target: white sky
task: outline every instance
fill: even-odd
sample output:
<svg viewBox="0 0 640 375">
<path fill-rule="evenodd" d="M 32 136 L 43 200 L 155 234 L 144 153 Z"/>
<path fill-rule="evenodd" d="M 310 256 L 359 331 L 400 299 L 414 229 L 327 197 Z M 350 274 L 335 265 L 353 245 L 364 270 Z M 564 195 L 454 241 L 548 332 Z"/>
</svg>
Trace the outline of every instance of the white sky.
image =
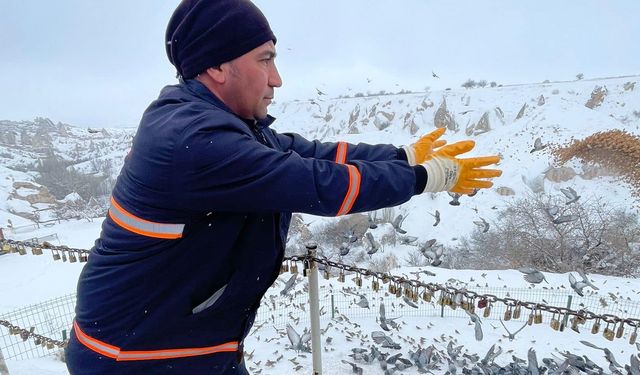
<svg viewBox="0 0 640 375">
<path fill-rule="evenodd" d="M 331 96 L 368 91 L 457 87 L 468 78 L 510 83 L 573 79 L 577 73 L 583 73 L 585 78 L 634 74 L 640 74 L 640 24 L 637 20 L 640 4 L 637 0 L 601 1 L 570 0 L 506 1 L 353 0 L 345 1 L 257 0 L 278 38 L 278 63 L 285 86 L 276 92 L 276 100 L 306 99 L 316 96 L 315 86 Z M 175 82 L 174 70 L 165 57 L 163 41 L 166 24 L 178 1 L 163 0 L 109 1 L 64 0 L 49 2 L 38 0 L 0 0 L 0 33 L 2 40 L 0 51 L 0 119 L 27 120 L 42 116 L 80 126 L 136 126 L 141 114 L 163 85 Z M 431 77 L 432 69 L 441 79 Z"/>
</svg>

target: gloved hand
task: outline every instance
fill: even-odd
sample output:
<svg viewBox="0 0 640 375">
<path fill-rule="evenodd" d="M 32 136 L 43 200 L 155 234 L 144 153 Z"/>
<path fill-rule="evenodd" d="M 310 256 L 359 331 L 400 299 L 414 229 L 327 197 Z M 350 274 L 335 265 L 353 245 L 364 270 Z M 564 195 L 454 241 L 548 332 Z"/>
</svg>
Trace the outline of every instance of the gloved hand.
<svg viewBox="0 0 640 375">
<path fill-rule="evenodd" d="M 449 191 L 461 194 L 470 194 L 474 192 L 474 189 L 489 188 L 494 184 L 490 181 L 485 179 L 501 176 L 502 171 L 497 169 L 489 169 L 481 168 L 500 162 L 500 156 L 491 156 L 467 158 L 457 158 L 458 155 L 465 153 L 473 149 L 475 145 L 474 141 L 469 140 L 459 142 L 442 147 L 431 154 L 431 159 L 422 164 L 427 171 L 427 183 L 424 192 L 430 192 Z"/>
<path fill-rule="evenodd" d="M 438 138 L 444 134 L 446 128 L 442 127 L 435 130 L 421 137 L 417 142 L 412 144 L 409 146 L 402 146 L 407 156 L 408 163 L 413 166 L 421 164 L 430 159 L 431 155 L 436 148 L 444 146 L 447 142 L 444 140 L 438 140 Z"/>
</svg>

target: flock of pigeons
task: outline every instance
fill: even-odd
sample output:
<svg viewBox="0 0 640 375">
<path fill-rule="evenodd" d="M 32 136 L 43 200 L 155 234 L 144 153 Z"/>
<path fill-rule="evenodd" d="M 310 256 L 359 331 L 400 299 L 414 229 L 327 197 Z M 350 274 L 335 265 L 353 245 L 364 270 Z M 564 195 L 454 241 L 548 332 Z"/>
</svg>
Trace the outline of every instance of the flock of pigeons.
<svg viewBox="0 0 640 375">
<path fill-rule="evenodd" d="M 627 365 L 617 359 L 611 350 L 580 340 L 583 345 L 602 351 L 608 367 L 604 368 L 585 355 L 580 355 L 559 349 L 548 357 L 538 360 L 535 349 L 530 347 L 526 360 L 519 358 L 510 350 L 503 349 L 498 341 L 483 355 L 469 345 L 461 344 L 456 336 L 443 334 L 433 338 L 433 343 L 428 342 L 426 338 L 404 334 L 407 324 L 401 316 L 388 317 L 382 297 L 378 303 L 379 311 L 375 320 L 380 329 L 369 331 L 340 312 L 321 330 L 323 352 L 346 351 L 348 358 L 339 359 L 347 372 L 358 374 L 400 374 L 404 373 L 435 374 L 499 375 L 588 374 L 640 375 L 640 354 L 632 354 Z M 270 342 L 275 339 L 286 337 L 289 342 L 284 351 L 276 350 L 271 359 L 264 361 L 252 361 L 254 353 L 246 354 L 245 358 L 252 373 L 259 374 L 269 368 L 274 368 L 279 362 L 289 361 L 294 371 L 301 371 L 310 364 L 311 334 L 307 328 L 300 334 L 291 325 L 301 319 L 290 313 L 288 318 L 292 321 L 283 331 L 273 327 L 277 333 L 276 337 L 261 340 L 261 331 L 268 327 L 264 322 L 257 326 L 251 336 L 259 341 Z M 364 294 L 358 293 L 358 289 L 343 287 L 338 291 L 353 298 L 353 305 L 363 309 L 371 309 L 372 305 Z M 299 276 L 294 274 L 287 279 L 280 295 L 293 297 L 289 301 L 295 306 L 294 297 L 306 295 L 302 288 L 291 293 Z M 477 340 L 483 340 L 482 319 L 474 313 L 467 312 Z M 545 281 L 544 275 L 533 269 L 522 268 L 526 281 L 535 283 Z M 581 272 L 579 282 L 571 275 L 577 292 L 586 287 L 598 288 Z M 512 333 L 500 318 L 500 322 L 506 333 L 503 337 L 511 341 L 527 326 L 527 322 Z M 347 349 L 333 340 L 337 334 L 353 345 Z M 402 303 L 414 308 L 420 308 L 409 299 L 404 298 Z M 436 325 L 430 321 L 421 328 L 416 325 L 416 329 L 430 329 Z M 303 302 L 296 306 L 306 313 Z M 640 342 L 635 345 L 640 353 Z M 321 315 L 328 313 L 321 309 Z M 456 328 L 455 334 L 460 334 Z M 508 354 L 511 358 L 505 360 Z"/>
</svg>

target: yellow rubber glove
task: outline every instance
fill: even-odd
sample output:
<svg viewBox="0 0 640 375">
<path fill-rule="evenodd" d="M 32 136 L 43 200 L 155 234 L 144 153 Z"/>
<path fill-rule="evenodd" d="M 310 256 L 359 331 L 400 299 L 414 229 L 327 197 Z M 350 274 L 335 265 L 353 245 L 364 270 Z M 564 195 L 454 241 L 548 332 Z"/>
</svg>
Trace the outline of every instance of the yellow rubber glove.
<svg viewBox="0 0 640 375">
<path fill-rule="evenodd" d="M 413 166 L 421 164 L 430 159 L 434 149 L 444 146 L 447 142 L 444 140 L 438 140 L 438 138 L 444 134 L 446 128 L 442 127 L 435 130 L 423 136 L 415 143 L 409 146 L 402 146 L 407 156 L 408 163 Z"/>
<path fill-rule="evenodd" d="M 472 194 L 474 189 L 489 188 L 493 186 L 492 182 L 485 179 L 499 177 L 503 171 L 496 169 L 489 169 L 481 168 L 500 162 L 500 156 L 490 156 L 467 158 L 457 158 L 458 155 L 465 153 L 473 149 L 475 145 L 474 141 L 469 140 L 459 142 L 442 147 L 431 154 L 431 159 L 422 164 L 427 171 L 428 178 L 424 192 L 430 192 L 449 191 L 461 194 Z"/>
</svg>

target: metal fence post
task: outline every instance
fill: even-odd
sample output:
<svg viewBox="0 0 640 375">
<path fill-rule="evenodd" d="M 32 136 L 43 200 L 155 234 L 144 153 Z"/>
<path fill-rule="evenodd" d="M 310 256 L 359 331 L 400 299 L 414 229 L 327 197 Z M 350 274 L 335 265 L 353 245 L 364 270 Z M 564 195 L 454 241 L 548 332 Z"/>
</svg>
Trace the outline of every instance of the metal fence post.
<svg viewBox="0 0 640 375">
<path fill-rule="evenodd" d="M 9 375 L 9 371 L 4 358 L 1 348 L 0 349 L 0 375 Z"/>
<path fill-rule="evenodd" d="M 335 319 L 335 305 L 334 296 L 335 295 L 331 294 L 331 315 L 332 319 Z"/>
<path fill-rule="evenodd" d="M 444 317 L 444 302 L 442 302 L 441 305 L 441 318 Z M 444 291 L 441 291 L 440 297 L 440 301 L 444 301 Z"/>
<path fill-rule="evenodd" d="M 312 347 L 313 369 L 313 375 L 322 375 L 322 369 L 321 356 L 322 352 L 320 332 L 319 292 L 319 285 L 317 268 L 317 264 L 313 261 L 309 261 L 309 268 L 308 272 L 309 284 L 309 294 L 310 316 L 312 341 L 311 339 Z M 315 259 L 317 246 L 315 243 L 310 243 L 306 245 L 307 251 L 307 255 Z"/>
<path fill-rule="evenodd" d="M 565 313 L 563 319 L 562 326 L 563 328 L 567 326 L 568 318 L 568 313 Z M 567 302 L 567 309 L 571 309 L 572 297 L 572 295 L 568 295 Z"/>
</svg>

